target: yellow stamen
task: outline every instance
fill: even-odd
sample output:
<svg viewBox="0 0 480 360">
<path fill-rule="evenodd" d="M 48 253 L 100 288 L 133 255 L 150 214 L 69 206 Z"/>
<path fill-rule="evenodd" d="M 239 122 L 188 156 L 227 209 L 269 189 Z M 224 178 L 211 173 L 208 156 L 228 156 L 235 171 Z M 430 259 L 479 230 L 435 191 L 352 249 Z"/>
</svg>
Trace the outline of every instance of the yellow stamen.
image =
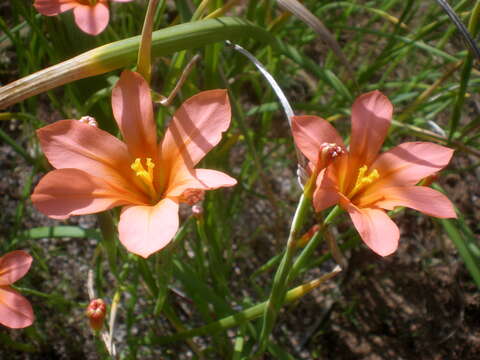
<svg viewBox="0 0 480 360">
<path fill-rule="evenodd" d="M 140 179 L 142 184 L 145 188 L 149 195 L 153 198 L 157 198 L 157 192 L 155 188 L 153 183 L 154 179 L 153 169 L 155 166 L 151 158 L 147 158 L 146 161 L 147 171 L 142 163 L 140 158 L 137 158 L 131 165 L 131 169 L 135 172 L 136 176 Z"/>
<path fill-rule="evenodd" d="M 356 194 L 366 186 L 372 183 L 380 177 L 380 176 L 377 170 L 375 168 L 367 177 L 366 174 L 369 168 L 365 165 L 358 169 L 358 174 L 355 185 L 348 195 L 346 196 L 350 199 L 353 198 Z"/>
</svg>

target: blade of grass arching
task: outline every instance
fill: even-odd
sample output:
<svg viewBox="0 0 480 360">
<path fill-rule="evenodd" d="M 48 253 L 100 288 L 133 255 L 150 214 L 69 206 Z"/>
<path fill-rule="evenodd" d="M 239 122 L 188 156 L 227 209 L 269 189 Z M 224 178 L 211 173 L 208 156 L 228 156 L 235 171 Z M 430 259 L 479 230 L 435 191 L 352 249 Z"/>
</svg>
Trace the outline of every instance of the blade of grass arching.
<svg viewBox="0 0 480 360">
<path fill-rule="evenodd" d="M 474 56 L 470 51 L 466 57 L 462 71 L 459 90 L 457 94 L 457 98 L 449 124 L 449 134 L 448 136 L 449 140 L 452 140 L 457 129 L 460 119 L 461 114 L 465 100 L 466 92 L 471 73 L 473 66 L 473 62 Z M 478 33 L 480 21 L 480 1 L 477 1 L 475 6 L 471 14 L 468 26 L 468 30 L 474 38 Z"/>
<path fill-rule="evenodd" d="M 263 313 L 268 302 L 265 301 L 249 308 L 206 325 L 199 328 L 188 330 L 184 332 L 162 337 L 150 339 L 149 343 L 151 344 L 160 345 L 190 338 L 195 336 L 206 335 L 225 330 L 248 322 L 260 317 Z M 333 271 L 319 278 L 294 288 L 288 291 L 285 297 L 285 304 L 291 303 L 304 296 L 322 284 L 340 273 L 341 270 L 338 266 L 333 269 Z"/>
<path fill-rule="evenodd" d="M 480 61 L 480 50 L 475 41 L 474 38 L 475 35 L 471 36 L 469 32 L 454 10 L 452 8 L 447 1 L 443 0 L 436 0 L 437 2 L 444 10 L 455 25 L 463 38 L 469 50 L 472 54 L 474 56 Z M 479 10 L 474 9 L 472 13 Z"/>
<path fill-rule="evenodd" d="M 197 274 L 191 266 L 174 258 L 174 277 L 180 281 L 189 297 L 191 298 L 199 309 L 205 319 L 212 319 L 212 316 L 221 316 L 230 313 L 231 309 L 224 299 L 213 292 L 211 287 L 206 284 L 204 280 L 197 276 Z M 210 309 L 211 305 L 215 311 L 213 314 Z"/>
<path fill-rule="evenodd" d="M 339 59 L 346 69 L 350 78 L 355 81 L 356 77 L 353 68 L 343 52 L 335 38 L 323 23 L 303 5 L 296 0 L 277 0 L 278 5 L 283 9 L 289 11 L 314 30 L 325 43 L 326 43 Z"/>
<path fill-rule="evenodd" d="M 107 44 L 79 55 L 73 58 L 15 81 L 0 88 L 0 108 L 7 107 L 27 98 L 76 80 L 101 74 L 120 68 L 128 66 L 135 62 L 140 40 L 140 36 L 130 38 Z M 226 17 L 183 24 L 155 31 L 152 38 L 152 56 L 160 56 L 186 49 L 201 47 L 208 44 L 229 39 L 235 40 L 244 39 L 254 39 L 258 41 L 274 43 L 275 39 L 265 30 L 239 18 Z"/>
<path fill-rule="evenodd" d="M 435 219 L 435 221 L 439 222 L 444 228 L 449 237 L 452 241 L 456 247 L 466 266 L 476 285 L 480 290 L 480 259 L 475 257 L 469 249 L 466 244 L 465 240 L 458 229 L 456 225 L 455 220 L 447 219 Z"/>
<path fill-rule="evenodd" d="M 460 61 L 450 65 L 444 75 L 438 79 L 428 88 L 417 97 L 414 102 L 411 103 L 397 118 L 397 122 L 404 122 L 420 105 L 428 100 L 435 90 L 443 84 L 447 80 L 452 76 L 454 72 L 458 70 L 463 63 L 464 62 Z"/>
</svg>

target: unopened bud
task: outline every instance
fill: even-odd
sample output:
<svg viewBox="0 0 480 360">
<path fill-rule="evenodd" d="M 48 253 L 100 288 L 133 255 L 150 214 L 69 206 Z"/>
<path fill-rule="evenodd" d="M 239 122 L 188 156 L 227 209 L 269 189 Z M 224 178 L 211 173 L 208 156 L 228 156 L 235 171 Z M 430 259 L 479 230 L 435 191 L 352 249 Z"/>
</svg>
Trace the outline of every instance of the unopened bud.
<svg viewBox="0 0 480 360">
<path fill-rule="evenodd" d="M 101 299 L 95 299 L 90 302 L 87 308 L 86 313 L 87 317 L 89 318 L 90 326 L 93 330 L 98 331 L 102 329 L 104 321 L 106 314 L 106 306 L 105 302 Z"/>
<path fill-rule="evenodd" d="M 320 147 L 318 160 L 321 167 L 326 167 L 336 158 L 344 153 L 344 151 L 341 146 L 338 145 L 334 143 L 323 143 Z"/>
<path fill-rule="evenodd" d="M 429 186 L 439 178 L 439 174 L 437 173 L 435 173 L 425 178 L 421 181 L 419 185 L 424 186 Z"/>
<path fill-rule="evenodd" d="M 204 190 L 194 189 L 188 189 L 183 192 L 183 193 L 180 198 L 180 201 L 189 205 L 192 206 L 196 204 L 204 199 Z"/>
<path fill-rule="evenodd" d="M 320 230 L 321 226 L 317 224 L 315 224 L 298 240 L 297 245 L 299 247 L 304 247 L 311 239 L 315 234 L 317 232 Z"/>
<path fill-rule="evenodd" d="M 192 208 L 192 214 L 196 219 L 200 219 L 203 215 L 203 209 L 202 205 L 197 203 L 198 204 L 193 205 Z"/>
<path fill-rule="evenodd" d="M 98 123 L 96 122 L 95 118 L 94 118 L 90 116 L 84 116 L 79 119 L 80 122 L 91 126 L 98 127 Z"/>
</svg>

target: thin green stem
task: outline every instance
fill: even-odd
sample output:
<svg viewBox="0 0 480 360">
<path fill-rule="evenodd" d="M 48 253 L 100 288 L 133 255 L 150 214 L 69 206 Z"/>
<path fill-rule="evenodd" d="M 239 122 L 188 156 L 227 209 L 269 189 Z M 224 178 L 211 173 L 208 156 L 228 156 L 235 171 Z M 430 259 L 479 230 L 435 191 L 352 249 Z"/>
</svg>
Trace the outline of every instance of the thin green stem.
<svg viewBox="0 0 480 360">
<path fill-rule="evenodd" d="M 306 185 L 306 193 L 302 194 L 293 219 L 285 253 L 275 275 L 272 289 L 265 308 L 262 328 L 260 336 L 259 345 L 257 356 L 261 356 L 264 352 L 267 346 L 269 336 L 274 326 L 279 310 L 283 304 L 286 292 L 287 280 L 290 269 L 293 261 L 293 257 L 296 249 L 296 242 L 300 229 L 303 224 L 311 202 L 308 192 L 311 187 Z"/>
</svg>

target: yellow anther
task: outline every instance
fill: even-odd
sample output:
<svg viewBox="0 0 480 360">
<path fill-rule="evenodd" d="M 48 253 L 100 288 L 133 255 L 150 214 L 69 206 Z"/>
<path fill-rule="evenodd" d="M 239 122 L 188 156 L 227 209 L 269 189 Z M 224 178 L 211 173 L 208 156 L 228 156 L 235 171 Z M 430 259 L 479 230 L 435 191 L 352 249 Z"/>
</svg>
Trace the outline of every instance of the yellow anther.
<svg viewBox="0 0 480 360">
<path fill-rule="evenodd" d="M 358 169 L 358 175 L 356 181 L 356 182 L 353 188 L 347 196 L 350 199 L 366 186 L 372 183 L 377 180 L 380 176 L 377 170 L 375 169 L 367 176 L 365 176 L 369 168 L 365 165 Z"/>
<path fill-rule="evenodd" d="M 131 169 L 135 172 L 136 176 L 140 179 L 143 186 L 150 196 L 154 199 L 158 196 L 154 186 L 154 176 L 153 169 L 155 165 L 151 158 L 146 158 L 146 162 L 147 170 L 143 165 L 140 158 L 137 158 L 131 165 Z"/>
</svg>

